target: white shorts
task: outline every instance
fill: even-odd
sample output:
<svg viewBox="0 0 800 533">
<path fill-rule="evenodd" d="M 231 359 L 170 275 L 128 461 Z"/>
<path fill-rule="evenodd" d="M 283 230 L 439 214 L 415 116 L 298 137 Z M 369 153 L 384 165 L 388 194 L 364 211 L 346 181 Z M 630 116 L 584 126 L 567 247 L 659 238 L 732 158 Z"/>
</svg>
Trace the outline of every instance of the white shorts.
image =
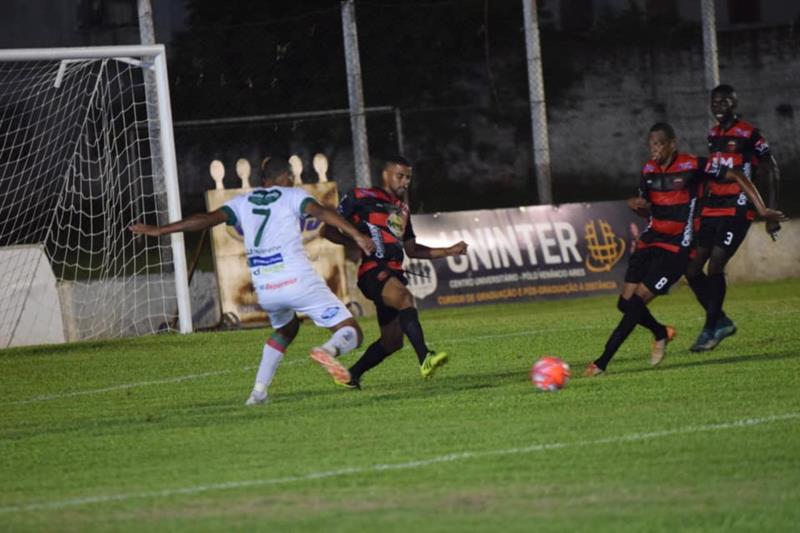
<svg viewBox="0 0 800 533">
<path fill-rule="evenodd" d="M 302 313 L 310 317 L 317 326 L 329 328 L 353 316 L 351 313 L 318 276 L 314 275 L 301 278 L 291 278 L 272 282 L 268 281 L 259 283 L 256 287 L 259 305 L 268 313 L 272 327 L 276 329 L 284 326 L 290 322 L 296 313 Z"/>
</svg>

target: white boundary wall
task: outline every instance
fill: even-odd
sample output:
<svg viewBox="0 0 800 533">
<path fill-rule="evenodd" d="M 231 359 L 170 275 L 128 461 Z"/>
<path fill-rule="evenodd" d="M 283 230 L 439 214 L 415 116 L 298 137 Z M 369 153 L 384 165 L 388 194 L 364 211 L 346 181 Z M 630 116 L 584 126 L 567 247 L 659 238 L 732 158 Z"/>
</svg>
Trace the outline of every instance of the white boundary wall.
<svg viewBox="0 0 800 533">
<path fill-rule="evenodd" d="M 789 278 L 800 277 L 800 221 L 791 220 L 783 223 L 777 241 L 773 242 L 765 230 L 765 222 L 757 222 L 752 225 L 745 240 L 729 264 L 726 270 L 730 281 L 770 281 Z"/>
</svg>

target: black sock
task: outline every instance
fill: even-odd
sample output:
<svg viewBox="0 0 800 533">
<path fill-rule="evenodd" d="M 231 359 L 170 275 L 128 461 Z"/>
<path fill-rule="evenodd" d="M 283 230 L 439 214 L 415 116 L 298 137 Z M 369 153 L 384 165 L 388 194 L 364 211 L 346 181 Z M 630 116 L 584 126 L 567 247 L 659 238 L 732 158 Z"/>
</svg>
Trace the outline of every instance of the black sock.
<svg viewBox="0 0 800 533">
<path fill-rule="evenodd" d="M 603 354 L 594 362 L 600 369 L 605 370 L 608 364 L 619 348 L 627 338 L 642 318 L 643 312 L 646 308 L 644 301 L 637 295 L 633 295 L 628 301 L 628 305 L 623 317 L 607 341 Z"/>
<path fill-rule="evenodd" d="M 695 276 L 689 277 L 687 275 L 687 280 L 697 300 L 704 309 L 704 310 L 708 310 L 709 290 L 709 277 L 703 272 L 701 272 Z"/>
<path fill-rule="evenodd" d="M 653 317 L 649 309 L 645 306 L 644 308 L 638 324 L 641 325 L 651 331 L 657 341 L 666 338 L 667 334 L 666 327 Z"/>
<path fill-rule="evenodd" d="M 706 318 L 705 329 L 713 329 L 716 325 L 719 319 L 723 317 L 722 308 L 726 292 L 726 281 L 724 272 L 708 276 L 709 284 L 709 304 Z"/>
<path fill-rule="evenodd" d="M 663 339 L 667 336 L 666 327 L 655 319 L 647 307 L 645 307 L 639 324 L 648 329 L 652 332 L 657 341 Z M 624 314 L 628 307 L 628 300 L 626 300 L 621 296 L 620 296 L 617 303 L 617 308 Z"/>
<path fill-rule="evenodd" d="M 383 346 L 380 340 L 377 340 L 369 346 L 362 356 L 359 358 L 349 370 L 353 381 L 358 382 L 363 374 L 383 361 L 389 354 Z"/>
<path fill-rule="evenodd" d="M 692 277 L 687 277 L 688 282 L 698 301 L 708 314 L 711 287 L 710 289 L 710 278 L 703 272 L 700 273 Z M 727 318 L 724 312 L 720 307 L 718 318 L 719 319 Z"/>
<path fill-rule="evenodd" d="M 411 343 L 418 357 L 420 364 L 423 362 L 428 352 L 428 348 L 424 340 L 424 336 L 421 325 L 419 321 L 417 309 L 413 307 L 410 307 L 399 311 L 398 315 L 401 328 Z"/>
</svg>

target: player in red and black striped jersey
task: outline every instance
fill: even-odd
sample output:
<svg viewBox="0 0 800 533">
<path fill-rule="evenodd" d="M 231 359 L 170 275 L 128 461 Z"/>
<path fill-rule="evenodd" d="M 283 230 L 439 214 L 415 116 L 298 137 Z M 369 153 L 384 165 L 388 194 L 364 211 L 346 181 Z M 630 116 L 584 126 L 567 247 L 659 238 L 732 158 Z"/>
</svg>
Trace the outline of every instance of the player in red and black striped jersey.
<svg viewBox="0 0 800 533">
<path fill-rule="evenodd" d="M 723 176 L 709 181 L 704 194 L 700 214 L 700 226 L 695 237 L 696 254 L 690 262 L 686 273 L 687 279 L 697 298 L 706 311 L 706 324 L 692 347 L 692 351 L 712 350 L 722 339 L 735 333 L 736 327 L 722 309 L 726 288 L 724 268 L 743 241 L 756 214 L 755 206 L 748 198 L 739 183 Z M 768 207 L 775 207 L 779 177 L 778 167 L 762 134 L 755 126 L 743 120 L 735 113 L 737 101 L 734 89 L 728 85 L 720 85 L 711 92 L 711 110 L 718 123 L 708 132 L 709 159 L 713 165 L 722 165 L 738 170 L 750 181 L 757 175 L 769 186 Z M 780 228 L 779 219 L 767 218 L 766 229 L 774 240 Z M 702 270 L 708 262 L 708 275 Z"/>
<path fill-rule="evenodd" d="M 382 187 L 358 188 L 340 201 L 339 213 L 364 233 L 372 237 L 376 250 L 368 255 L 362 254 L 362 262 L 358 271 L 358 285 L 363 294 L 375 303 L 381 335 L 351 368 L 349 388 L 359 388 L 362 375 L 402 347 L 404 334 L 408 337 L 418 357 L 421 375 L 425 378 L 431 377 L 437 368 L 447 362 L 447 353 L 430 351 L 426 345 L 412 294 L 406 287 L 407 283 L 402 266 L 404 255 L 414 258 L 432 259 L 466 254 L 467 244 L 462 241 L 445 248 L 431 248 L 417 243 L 413 230 L 408 205 L 402 201 L 411 183 L 412 169 L 410 162 L 402 157 L 396 156 L 386 160 L 382 173 Z M 332 227 L 326 226 L 321 229 L 323 237 L 338 244 L 348 244 L 349 239 Z"/>
<path fill-rule="evenodd" d="M 721 165 L 712 165 L 706 160 L 692 155 L 678 153 L 675 132 L 669 124 L 657 123 L 649 129 L 648 144 L 651 157 L 642 170 L 638 197 L 628 199 L 628 206 L 639 215 L 649 217 L 649 223 L 636 245 L 635 251 L 630 258 L 622 293 L 618 301 L 618 308 L 624 316 L 609 338 L 601 356 L 586 367 L 585 375 L 593 376 L 605 371 L 610 361 L 638 323 L 653 332 L 654 338 L 651 353 L 651 365 L 658 365 L 665 355 L 666 345 L 675 335 L 674 328 L 659 323 L 652 315 L 646 305 L 657 296 L 665 293 L 685 272 L 691 249 L 698 193 L 708 180 L 725 177 L 742 184 L 749 198 L 755 190 L 742 174 Z M 753 197 L 761 212 L 764 207 L 756 191 Z"/>
</svg>

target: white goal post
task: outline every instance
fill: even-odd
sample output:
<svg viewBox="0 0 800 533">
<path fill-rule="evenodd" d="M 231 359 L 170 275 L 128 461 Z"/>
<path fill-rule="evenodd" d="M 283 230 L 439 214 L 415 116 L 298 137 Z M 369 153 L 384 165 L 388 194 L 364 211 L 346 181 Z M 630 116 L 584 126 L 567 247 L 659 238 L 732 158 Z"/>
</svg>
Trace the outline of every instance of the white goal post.
<svg viewBox="0 0 800 533">
<path fill-rule="evenodd" d="M 174 329 L 184 334 L 193 331 L 183 235 L 179 233 L 160 239 L 132 235 L 126 228 L 136 222 L 163 224 L 181 219 L 181 211 L 165 51 L 162 45 L 0 50 L 0 347 L 61 341 L 59 329 L 65 341 L 139 335 Z M 159 128 L 149 127 L 144 86 L 144 69 L 155 73 Z M 152 165 L 153 159 L 161 159 L 161 165 Z"/>
</svg>

